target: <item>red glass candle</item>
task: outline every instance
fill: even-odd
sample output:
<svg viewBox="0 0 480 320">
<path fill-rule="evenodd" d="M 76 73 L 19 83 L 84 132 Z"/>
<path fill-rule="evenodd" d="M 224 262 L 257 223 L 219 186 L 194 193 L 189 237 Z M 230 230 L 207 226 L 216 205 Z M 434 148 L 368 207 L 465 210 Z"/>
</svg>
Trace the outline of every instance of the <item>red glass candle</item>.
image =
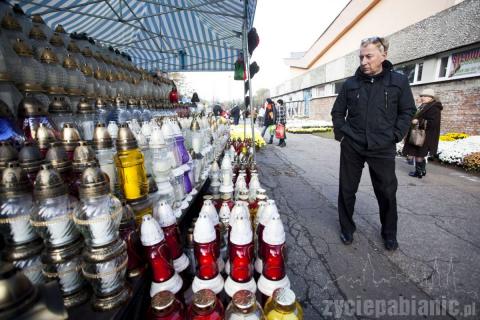
<svg viewBox="0 0 480 320">
<path fill-rule="evenodd" d="M 172 257 L 174 260 L 180 257 L 183 253 L 182 246 L 181 248 L 180 232 L 178 226 L 175 224 L 166 227 L 162 227 L 165 236 L 165 240 L 170 250 Z"/>
<path fill-rule="evenodd" d="M 263 276 L 270 280 L 274 281 L 283 279 L 286 275 L 285 268 L 285 261 L 284 256 L 285 244 L 275 245 L 264 243 L 263 246 L 263 256 L 262 254 L 263 262 L 263 270 L 262 272 Z"/>
<path fill-rule="evenodd" d="M 158 224 L 151 215 L 148 214 L 142 217 L 141 234 L 141 240 L 145 250 L 147 258 L 152 269 L 153 281 L 159 283 L 164 282 L 172 278 L 175 273 L 171 253 L 165 240 L 163 232 Z"/>
<path fill-rule="evenodd" d="M 254 252 L 254 246 L 252 241 L 248 244 L 244 245 L 231 244 L 229 248 L 230 270 L 230 277 L 236 282 L 244 283 L 249 281 L 252 279 L 253 273 L 252 260 Z"/>
<path fill-rule="evenodd" d="M 205 280 L 209 280 L 214 278 L 219 274 L 217 263 L 217 257 L 216 253 L 217 247 L 216 240 L 208 243 L 199 243 L 194 240 L 194 252 L 197 263 L 197 275 L 200 279 Z"/>
<path fill-rule="evenodd" d="M 141 245 L 140 239 L 137 232 L 134 218 L 134 214 L 131 208 L 125 204 L 124 204 L 122 216 L 122 219 L 119 230 L 120 238 L 126 243 L 128 259 L 127 268 L 130 276 L 136 276 L 140 274 L 143 270 L 145 265 L 145 260 L 143 254 L 144 251 Z"/>
</svg>

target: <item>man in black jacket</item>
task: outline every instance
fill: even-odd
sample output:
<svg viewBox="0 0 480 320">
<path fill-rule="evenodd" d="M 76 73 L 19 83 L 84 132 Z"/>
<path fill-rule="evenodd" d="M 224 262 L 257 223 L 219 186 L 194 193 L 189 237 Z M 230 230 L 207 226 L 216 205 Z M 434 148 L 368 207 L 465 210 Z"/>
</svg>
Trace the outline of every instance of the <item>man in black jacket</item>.
<svg viewBox="0 0 480 320">
<path fill-rule="evenodd" d="M 334 129 L 335 139 L 341 142 L 339 195 L 338 200 L 338 208 L 342 242 L 347 245 L 352 243 L 356 227 L 353 218 L 356 195 L 365 161 L 368 164 L 372 183 L 379 207 L 381 226 L 381 235 L 387 250 L 396 250 L 399 246 L 396 238 L 397 228 L 397 206 L 396 202 L 397 180 L 395 173 L 395 165 L 396 143 L 402 140 L 407 132 L 416 109 L 414 99 L 406 77 L 392 70 L 392 64 L 386 59 L 388 48 L 386 39 L 378 37 L 373 37 L 362 40 L 360 48 L 360 66 L 353 77 L 347 78 L 335 102 L 331 113 Z"/>
</svg>

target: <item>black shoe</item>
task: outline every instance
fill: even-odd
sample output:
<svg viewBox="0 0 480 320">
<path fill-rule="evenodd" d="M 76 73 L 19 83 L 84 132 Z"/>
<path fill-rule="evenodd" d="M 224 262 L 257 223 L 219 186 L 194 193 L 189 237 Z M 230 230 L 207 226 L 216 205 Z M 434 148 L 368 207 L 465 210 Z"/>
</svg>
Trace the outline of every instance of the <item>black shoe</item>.
<svg viewBox="0 0 480 320">
<path fill-rule="evenodd" d="M 286 142 L 284 142 L 279 146 L 282 147 L 286 147 Z"/>
<path fill-rule="evenodd" d="M 273 144 L 273 138 L 269 140 L 268 144 Z"/>
<path fill-rule="evenodd" d="M 424 166 L 425 162 L 423 161 L 421 162 L 416 162 L 415 165 L 415 171 L 409 173 L 409 176 L 414 177 L 416 177 L 420 179 L 424 176 L 423 171 L 423 169 L 426 167 Z"/>
<path fill-rule="evenodd" d="M 398 243 L 396 239 L 387 239 L 385 240 L 384 241 L 384 245 L 386 250 L 389 251 L 394 251 L 398 249 Z"/>
<path fill-rule="evenodd" d="M 344 245 L 348 245 L 352 244 L 353 240 L 353 234 L 341 232 L 340 237 L 341 240 Z"/>
<path fill-rule="evenodd" d="M 412 177 L 416 177 L 420 179 L 423 177 L 422 173 L 415 171 L 411 172 L 408 175 Z"/>
</svg>

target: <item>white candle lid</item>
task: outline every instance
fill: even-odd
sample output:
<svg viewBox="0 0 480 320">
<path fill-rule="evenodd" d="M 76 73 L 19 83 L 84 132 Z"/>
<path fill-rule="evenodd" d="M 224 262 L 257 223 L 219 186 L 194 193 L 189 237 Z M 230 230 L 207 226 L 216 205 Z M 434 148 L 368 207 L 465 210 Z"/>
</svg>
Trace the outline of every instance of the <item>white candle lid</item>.
<svg viewBox="0 0 480 320">
<path fill-rule="evenodd" d="M 150 142 L 149 144 L 151 148 L 158 148 L 166 145 L 165 144 L 165 143 L 162 131 L 159 127 L 154 127 L 153 131 L 150 137 Z"/>
<path fill-rule="evenodd" d="M 231 223 L 230 241 L 237 245 L 245 245 L 251 243 L 253 240 L 253 235 L 250 221 L 249 217 L 242 214 L 243 215 L 238 215 L 236 219 Z"/>
<path fill-rule="evenodd" d="M 224 202 L 221 207 L 220 209 L 219 216 L 222 219 L 229 219 L 231 214 L 231 211 L 228 205 L 228 203 Z"/>
<path fill-rule="evenodd" d="M 219 218 L 216 209 L 213 204 L 211 200 L 204 200 L 204 202 L 202 208 L 200 212 L 203 213 L 207 214 L 207 215 L 211 220 L 214 226 L 218 224 L 219 224 Z"/>
<path fill-rule="evenodd" d="M 151 246 L 159 243 L 164 240 L 164 234 L 157 221 L 149 214 L 143 216 L 142 220 L 141 229 L 141 241 L 144 246 Z"/>
<path fill-rule="evenodd" d="M 221 169 L 224 170 L 231 170 L 232 168 L 231 161 L 229 157 L 225 154 L 225 155 L 222 161 L 221 165 Z"/>
<path fill-rule="evenodd" d="M 136 134 L 136 137 L 135 137 L 140 148 L 143 148 L 141 149 L 148 147 L 148 142 L 146 136 L 140 132 L 141 133 Z"/>
<path fill-rule="evenodd" d="M 174 137 L 174 132 L 171 124 L 168 120 L 164 122 L 162 128 L 162 133 L 163 133 L 165 138 L 170 138 Z"/>
<path fill-rule="evenodd" d="M 234 191 L 233 187 L 233 183 L 227 184 L 223 184 L 222 182 L 222 186 L 221 184 L 219 191 L 221 193 L 230 193 Z"/>
<path fill-rule="evenodd" d="M 155 219 L 156 219 L 161 227 L 167 227 L 176 224 L 176 218 L 174 213 L 170 205 L 165 201 L 159 201 L 153 210 L 153 215 Z"/>
<path fill-rule="evenodd" d="M 148 121 L 144 121 L 142 125 L 141 132 L 141 133 L 147 137 L 149 137 L 151 135 L 152 131 L 152 127 Z"/>
<path fill-rule="evenodd" d="M 277 213 L 272 215 L 270 220 L 264 229 L 263 234 L 263 241 L 271 245 L 280 245 L 285 243 L 285 234 L 283 224 L 280 218 L 280 216 L 277 211 Z"/>
<path fill-rule="evenodd" d="M 215 172 L 219 172 L 220 170 L 219 166 L 217 161 L 214 161 L 211 167 L 211 171 L 212 173 Z"/>
<path fill-rule="evenodd" d="M 258 212 L 259 216 L 259 220 L 258 218 L 259 223 L 265 226 L 268 224 L 272 216 L 272 215 L 277 214 L 278 216 L 278 210 L 274 200 L 267 200 L 267 202 L 264 209 L 260 212 Z"/>
<path fill-rule="evenodd" d="M 216 237 L 215 229 L 213 224 L 212 224 L 211 220 L 207 215 L 206 213 L 201 213 L 195 224 L 193 238 L 194 236 L 194 241 L 198 243 L 209 243 L 213 241 L 215 241 Z"/>
</svg>

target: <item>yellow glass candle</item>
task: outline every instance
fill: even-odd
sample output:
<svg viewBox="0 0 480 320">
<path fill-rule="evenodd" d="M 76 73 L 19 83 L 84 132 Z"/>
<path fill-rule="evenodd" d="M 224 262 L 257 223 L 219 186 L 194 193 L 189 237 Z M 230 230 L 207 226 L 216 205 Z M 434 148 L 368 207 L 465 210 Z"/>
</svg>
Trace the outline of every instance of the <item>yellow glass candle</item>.
<svg viewBox="0 0 480 320">
<path fill-rule="evenodd" d="M 127 201 L 134 201 L 146 197 L 148 194 L 148 182 L 144 162 L 144 157 L 137 145 L 137 143 L 132 133 L 126 124 L 122 124 L 119 129 L 117 141 L 117 153 L 115 156 L 115 163 L 121 188 L 124 196 Z"/>
</svg>

